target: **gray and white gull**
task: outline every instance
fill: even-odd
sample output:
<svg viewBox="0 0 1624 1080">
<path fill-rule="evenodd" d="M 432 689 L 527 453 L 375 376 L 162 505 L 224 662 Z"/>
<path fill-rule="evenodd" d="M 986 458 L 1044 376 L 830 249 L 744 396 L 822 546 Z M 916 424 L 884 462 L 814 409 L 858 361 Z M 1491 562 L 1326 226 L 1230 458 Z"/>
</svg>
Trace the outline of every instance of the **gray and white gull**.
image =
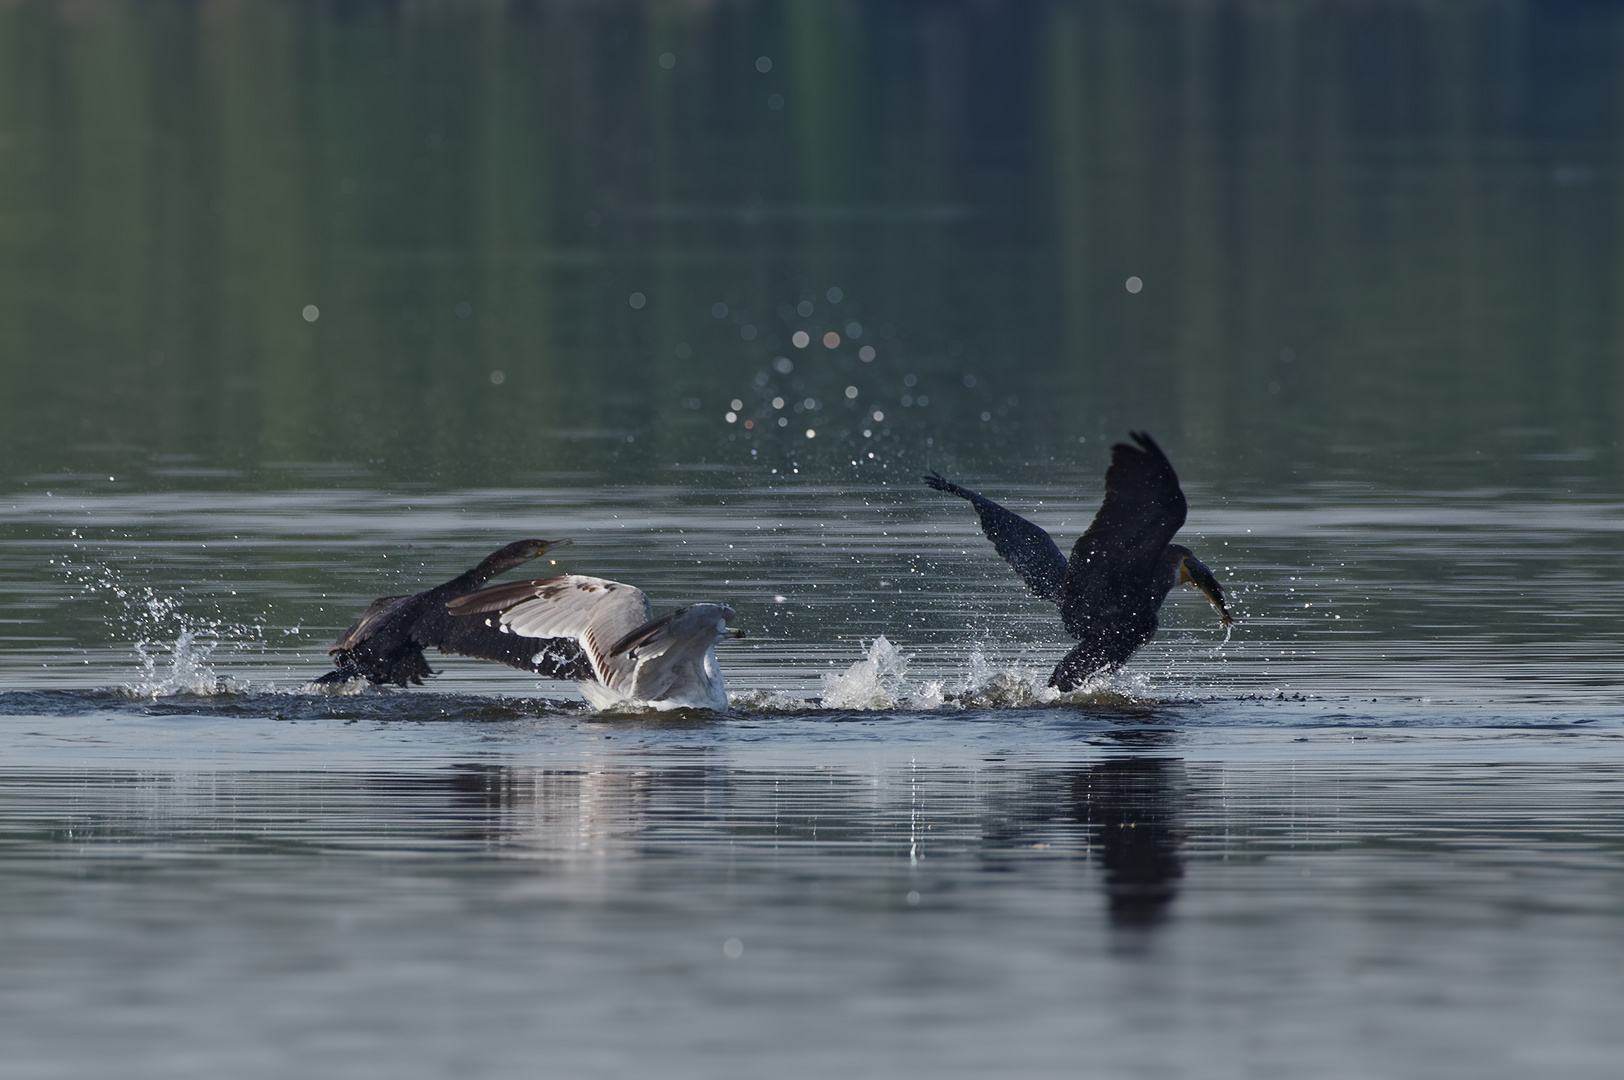
<svg viewBox="0 0 1624 1080">
<path fill-rule="evenodd" d="M 727 627 L 736 612 L 726 605 L 701 602 L 655 619 L 647 594 L 634 586 L 601 578 L 575 574 L 480 587 L 492 577 L 569 541 L 526 540 L 505 546 L 462 575 L 419 594 L 376 600 L 331 648 L 336 668 L 315 681 L 335 684 L 358 679 L 404 686 L 434 674 L 423 657 L 423 649 L 497 661 L 541 676 L 574 681 L 587 700 L 600 709 L 622 707 L 726 709 L 726 688 L 715 654 L 715 644 L 744 632 Z"/>
<path fill-rule="evenodd" d="M 638 588 L 598 577 L 571 574 L 545 579 L 492 586 L 447 603 L 448 612 L 457 620 L 475 620 L 488 631 L 529 643 L 532 663 L 539 665 L 563 654 L 584 658 L 592 678 L 578 679 L 577 686 L 595 707 L 637 706 L 723 710 L 727 705 L 725 685 L 715 654 L 715 644 L 743 633 L 727 626 L 736 613 L 726 605 L 699 603 L 654 619 L 649 598 Z"/>
</svg>

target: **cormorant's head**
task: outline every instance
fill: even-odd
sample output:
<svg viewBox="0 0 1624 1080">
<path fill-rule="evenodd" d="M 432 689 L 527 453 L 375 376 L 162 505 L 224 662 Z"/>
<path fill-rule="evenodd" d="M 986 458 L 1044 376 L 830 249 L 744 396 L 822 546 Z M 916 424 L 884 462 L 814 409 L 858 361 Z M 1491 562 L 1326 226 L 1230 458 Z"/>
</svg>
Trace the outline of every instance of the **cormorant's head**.
<svg viewBox="0 0 1624 1080">
<path fill-rule="evenodd" d="M 570 545 L 572 541 L 568 539 L 546 540 L 533 538 L 517 541 L 507 545 L 492 555 L 491 561 L 510 567 L 538 558 L 550 550 Z"/>
<path fill-rule="evenodd" d="M 568 545 L 572 542 L 567 539 L 554 540 L 526 539 L 511 543 L 487 556 L 468 576 L 475 582 L 481 584 L 526 562 L 539 557 L 549 550 Z"/>
<path fill-rule="evenodd" d="M 1220 614 L 1222 626 L 1231 626 L 1235 620 L 1226 607 L 1222 588 L 1215 576 L 1190 550 L 1179 545 L 1168 545 L 1178 558 L 1178 584 L 1190 584 L 1197 588 Z"/>
<path fill-rule="evenodd" d="M 529 539 L 517 542 L 524 552 L 523 556 L 526 560 L 537 558 L 551 550 L 569 545 L 573 542 L 568 537 L 556 540 Z"/>
</svg>

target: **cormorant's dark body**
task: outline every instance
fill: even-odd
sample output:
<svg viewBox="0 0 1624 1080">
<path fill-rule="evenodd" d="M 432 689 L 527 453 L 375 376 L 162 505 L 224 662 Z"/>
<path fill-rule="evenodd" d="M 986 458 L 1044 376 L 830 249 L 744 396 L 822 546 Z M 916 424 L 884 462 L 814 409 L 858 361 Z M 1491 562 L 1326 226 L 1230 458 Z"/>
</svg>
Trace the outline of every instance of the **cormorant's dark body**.
<svg viewBox="0 0 1624 1080">
<path fill-rule="evenodd" d="M 1171 589 L 1183 579 L 1197 585 L 1220 612 L 1226 625 L 1231 621 L 1218 582 L 1187 548 L 1170 543 L 1187 516 L 1187 503 L 1170 462 L 1148 434 L 1130 433 L 1139 445 L 1115 444 L 1105 480 L 1106 496 L 1089 529 L 1077 541 L 1068 560 L 1046 531 L 990 500 L 933 473 L 923 478 L 930 487 L 967 499 L 978 513 L 984 533 L 1037 596 L 1057 604 L 1067 632 L 1080 642 L 1054 669 L 1049 684 L 1070 691 L 1094 673 L 1121 665 L 1156 634 L 1159 609 Z"/>
<path fill-rule="evenodd" d="M 474 592 L 495 577 L 533 559 L 558 543 L 531 539 L 512 543 L 487 556 L 479 565 L 441 585 L 411 596 L 378 598 L 331 648 L 336 669 L 315 680 L 319 683 L 334 683 L 364 678 L 375 684 L 417 685 L 432 674 L 422 651 L 431 646 L 446 652 L 494 660 L 548 677 L 577 680 L 594 677 L 587 656 L 575 639 L 548 639 L 539 648 L 537 641 L 499 632 L 478 616 L 451 616 L 446 603 Z"/>
</svg>

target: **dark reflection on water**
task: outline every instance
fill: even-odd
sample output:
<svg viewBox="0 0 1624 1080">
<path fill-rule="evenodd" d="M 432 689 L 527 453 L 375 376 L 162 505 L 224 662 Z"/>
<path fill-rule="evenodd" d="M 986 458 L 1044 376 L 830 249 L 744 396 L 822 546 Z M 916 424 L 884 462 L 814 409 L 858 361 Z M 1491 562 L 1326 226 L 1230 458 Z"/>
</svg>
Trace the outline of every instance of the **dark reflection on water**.
<svg viewBox="0 0 1624 1080">
<path fill-rule="evenodd" d="M 1152 927 L 1166 918 L 1184 870 L 1180 852 L 1184 775 L 1181 761 L 1154 757 L 1118 757 L 1077 772 L 1071 780 L 1073 815 L 1087 827 L 1099 852 L 1112 922 L 1125 927 Z"/>
</svg>

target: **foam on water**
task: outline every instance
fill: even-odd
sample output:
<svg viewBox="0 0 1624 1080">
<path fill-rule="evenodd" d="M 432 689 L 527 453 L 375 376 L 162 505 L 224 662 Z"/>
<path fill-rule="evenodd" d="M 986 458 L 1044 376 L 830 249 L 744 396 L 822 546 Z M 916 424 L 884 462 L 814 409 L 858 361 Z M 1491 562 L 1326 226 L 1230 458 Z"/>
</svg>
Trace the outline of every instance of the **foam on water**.
<svg viewBox="0 0 1624 1080">
<path fill-rule="evenodd" d="M 313 678 L 300 686 L 297 692 L 309 694 L 338 697 L 358 696 L 366 692 L 379 690 L 363 678 L 358 678 L 326 683 L 320 682 Z"/>
<path fill-rule="evenodd" d="M 983 645 L 972 646 L 962 678 L 909 679 L 908 670 L 913 658 L 881 634 L 868 645 L 863 658 L 850 664 L 844 671 L 821 675 L 819 694 L 807 697 L 780 690 L 741 690 L 729 694 L 729 709 L 742 712 L 871 711 L 928 711 L 944 709 L 980 710 L 1065 706 L 1115 706 L 1166 701 L 1171 696 L 1141 671 L 1101 673 L 1074 691 L 1062 692 L 1048 684 L 1049 667 L 1020 660 L 1000 660 L 989 656 Z"/>
<path fill-rule="evenodd" d="M 1021 661 L 1001 663 L 989 657 L 984 647 L 978 644 L 970 652 L 967 672 L 962 683 L 949 696 L 954 703 L 967 707 L 986 708 L 1017 707 L 1051 704 L 1061 701 L 1062 693 L 1047 684 L 1047 670 L 1041 671 Z"/>
<path fill-rule="evenodd" d="M 780 712 L 802 712 L 817 707 L 814 703 L 803 697 L 781 690 L 757 690 L 729 692 L 729 708 L 734 711 L 775 713 Z"/>
<path fill-rule="evenodd" d="M 1051 705 L 1131 703 L 1155 698 L 1148 677 L 1139 672 L 1099 674 L 1074 691 L 1063 693 L 1048 684 L 1048 667 L 1040 670 L 1020 660 L 1000 663 L 989 658 L 981 645 L 972 648 L 963 681 L 951 687 L 943 680 L 910 680 L 906 672 L 912 659 L 882 634 L 869 645 L 865 658 L 850 665 L 844 672 L 823 675 L 820 706 L 829 709 L 868 711 L 893 709 L 928 710 L 946 706 L 965 708 L 1012 708 Z"/>
<path fill-rule="evenodd" d="M 854 663 L 843 673 L 828 673 L 822 677 L 822 705 L 826 708 L 850 710 L 933 709 L 944 704 L 942 685 L 938 680 L 911 684 L 905 676 L 910 659 L 882 634 L 871 643 L 864 659 Z"/>
</svg>

